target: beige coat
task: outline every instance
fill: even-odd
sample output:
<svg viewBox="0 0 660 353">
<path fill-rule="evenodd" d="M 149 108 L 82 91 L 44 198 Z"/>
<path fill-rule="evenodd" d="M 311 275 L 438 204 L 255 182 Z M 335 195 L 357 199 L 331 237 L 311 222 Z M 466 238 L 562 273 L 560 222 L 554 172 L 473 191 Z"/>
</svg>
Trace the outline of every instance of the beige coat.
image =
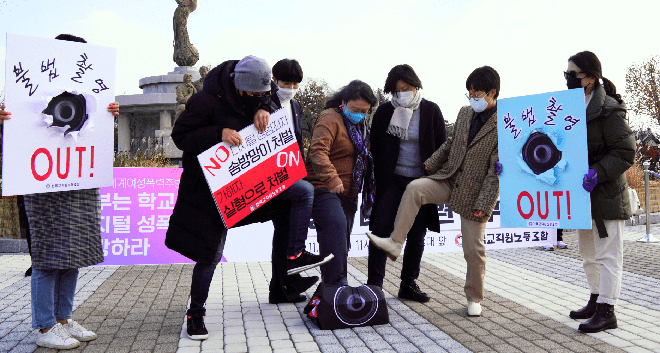
<svg viewBox="0 0 660 353">
<path fill-rule="evenodd" d="M 469 106 L 464 106 L 459 112 L 453 134 L 424 164 L 430 169 L 430 175 L 426 177 L 436 180 L 443 180 L 447 179 L 452 187 L 450 204 L 453 211 L 470 220 L 481 222 L 487 222 L 491 215 L 499 195 L 499 179 L 495 172 L 495 164 L 498 160 L 497 114 L 496 110 L 467 147 L 467 142 L 474 110 Z M 473 216 L 477 209 L 483 211 L 486 215 L 480 218 Z"/>
</svg>

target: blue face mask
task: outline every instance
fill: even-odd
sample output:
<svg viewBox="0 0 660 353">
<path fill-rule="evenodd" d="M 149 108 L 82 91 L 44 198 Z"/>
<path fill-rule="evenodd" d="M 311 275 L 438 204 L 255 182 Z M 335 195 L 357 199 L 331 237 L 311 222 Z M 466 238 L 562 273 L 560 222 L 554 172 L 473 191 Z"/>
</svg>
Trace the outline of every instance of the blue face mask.
<svg viewBox="0 0 660 353">
<path fill-rule="evenodd" d="M 360 113 L 353 113 L 349 111 L 346 105 L 344 105 L 343 108 L 343 113 L 350 122 L 354 124 L 358 124 L 361 121 L 366 117 L 366 114 Z"/>
</svg>

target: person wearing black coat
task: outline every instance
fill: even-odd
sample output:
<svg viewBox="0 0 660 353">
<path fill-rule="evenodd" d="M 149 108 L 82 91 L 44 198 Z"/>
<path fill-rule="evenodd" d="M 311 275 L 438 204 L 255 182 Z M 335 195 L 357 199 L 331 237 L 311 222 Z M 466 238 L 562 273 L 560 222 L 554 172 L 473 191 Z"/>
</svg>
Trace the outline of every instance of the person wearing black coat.
<svg viewBox="0 0 660 353">
<path fill-rule="evenodd" d="M 395 66 L 389 73 L 385 84 L 384 91 L 393 95 L 392 101 L 380 105 L 374 115 L 371 130 L 370 148 L 374 162 L 374 175 L 376 182 L 376 192 L 374 205 L 369 224 L 371 232 L 378 235 L 388 235 L 392 233 L 396 214 L 400 201 L 408 183 L 425 175 L 423 164 L 446 140 L 446 125 L 438 105 L 421 97 L 422 84 L 412 67 L 406 64 Z M 421 290 L 415 282 L 419 275 L 421 260 L 423 253 L 426 230 L 440 231 L 437 205 L 429 204 L 422 206 L 408 235 L 402 267 L 399 297 L 424 302 L 429 301 L 429 296 Z M 387 257 L 386 253 L 370 243 L 368 262 L 368 284 L 382 286 L 384 277 Z"/>
<path fill-rule="evenodd" d="M 193 95 L 173 127 L 172 138 L 177 147 L 184 152 L 182 160 L 184 170 L 181 176 L 178 196 L 168 228 L 165 243 L 167 247 L 195 261 L 191 286 L 191 303 L 187 313 L 189 338 L 198 340 L 208 338 L 208 332 L 204 326 L 205 304 L 216 266 L 221 260 L 227 233 L 197 158 L 198 154 L 222 141 L 235 145 L 242 143 L 238 131 L 253 123 L 259 111 L 273 112 L 280 106 L 276 95 L 277 87 L 271 80 L 271 69 L 264 60 L 249 55 L 240 61 L 234 60 L 225 61 L 209 72 L 205 79 L 202 91 Z M 234 227 L 273 220 L 274 229 L 272 259 L 272 274 L 269 299 L 279 302 L 294 302 L 306 300 L 300 293 L 313 285 L 319 277 L 287 276 L 286 254 L 288 246 L 290 201 L 275 198 L 242 220 Z M 298 141 L 302 140 L 301 121 L 294 118 L 294 129 Z"/>
<path fill-rule="evenodd" d="M 602 76 L 601 62 L 593 52 L 583 51 L 570 57 L 568 61 L 568 70 L 564 73 L 568 89 L 584 88 L 586 112 L 588 159 L 589 170 L 583 179 L 583 188 L 590 193 L 591 201 L 592 229 L 578 229 L 579 251 L 583 259 L 583 265 L 591 293 L 590 299 L 585 307 L 570 312 L 570 317 L 576 319 L 589 319 L 579 325 L 578 329 L 583 332 L 592 333 L 618 327 L 614 308 L 620 293 L 623 262 L 623 244 L 622 235 L 625 220 L 631 217 L 632 213 L 628 196 L 625 171 L 633 165 L 636 146 L 633 132 L 626 122 L 626 106 L 613 83 Z"/>
</svg>

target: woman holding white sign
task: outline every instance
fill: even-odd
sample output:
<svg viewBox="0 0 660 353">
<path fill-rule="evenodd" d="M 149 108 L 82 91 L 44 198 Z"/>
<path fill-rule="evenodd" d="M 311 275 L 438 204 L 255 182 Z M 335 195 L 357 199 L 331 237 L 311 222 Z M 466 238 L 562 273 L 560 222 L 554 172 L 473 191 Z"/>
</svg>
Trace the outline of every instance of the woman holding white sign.
<svg viewBox="0 0 660 353">
<path fill-rule="evenodd" d="M 568 58 L 568 67 L 564 75 L 569 89 L 584 88 L 587 125 L 587 138 L 589 170 L 583 179 L 583 187 L 591 196 L 592 218 L 592 229 L 578 230 L 579 242 L 579 251 L 583 258 L 583 265 L 591 293 L 591 298 L 585 307 L 570 312 L 570 317 L 576 319 L 590 319 L 578 326 L 580 331 L 592 333 L 618 327 L 614 308 L 620 292 L 623 260 L 623 250 L 622 233 L 625 220 L 631 217 L 630 203 L 628 198 L 625 171 L 633 165 L 636 146 L 633 133 L 626 121 L 626 106 L 612 82 L 603 77 L 601 63 L 593 52 L 583 51 Z"/>
<path fill-rule="evenodd" d="M 312 137 L 306 161 L 307 179 L 314 185 L 315 191 L 312 217 L 317 230 L 317 238 L 320 248 L 320 255 L 324 257 L 334 253 L 334 259 L 321 266 L 322 285 L 347 285 L 347 267 L 348 241 L 357 209 L 357 198 L 359 193 L 363 191 L 363 213 L 369 214 L 373 203 L 373 163 L 371 155 L 367 148 L 369 137 L 369 131 L 363 119 L 371 112 L 377 101 L 370 86 L 360 80 L 354 80 L 337 92 L 325 105 L 325 109 L 315 121 L 312 132 Z"/>
</svg>

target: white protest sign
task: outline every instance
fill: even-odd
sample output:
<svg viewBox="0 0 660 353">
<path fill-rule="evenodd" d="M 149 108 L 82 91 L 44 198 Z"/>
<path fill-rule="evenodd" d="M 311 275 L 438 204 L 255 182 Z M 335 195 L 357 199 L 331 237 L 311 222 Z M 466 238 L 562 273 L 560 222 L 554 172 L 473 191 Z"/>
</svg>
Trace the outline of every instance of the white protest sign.
<svg viewBox="0 0 660 353">
<path fill-rule="evenodd" d="M 112 48 L 96 46 L 91 44 L 7 34 L 7 44 L 5 84 L 6 110 L 12 112 L 11 120 L 4 121 L 2 195 L 16 195 L 86 189 L 112 185 L 112 168 L 114 149 L 114 118 L 106 109 L 114 99 L 116 50 Z"/>
<path fill-rule="evenodd" d="M 289 109 L 279 109 L 271 115 L 265 132 L 259 133 L 253 124 L 239 131 L 243 142 L 240 146 L 233 146 L 222 142 L 199 154 L 198 158 L 208 184 L 222 218 L 228 229 L 299 180 L 306 176 L 306 169 L 298 145 L 294 131 L 293 121 Z"/>
</svg>

